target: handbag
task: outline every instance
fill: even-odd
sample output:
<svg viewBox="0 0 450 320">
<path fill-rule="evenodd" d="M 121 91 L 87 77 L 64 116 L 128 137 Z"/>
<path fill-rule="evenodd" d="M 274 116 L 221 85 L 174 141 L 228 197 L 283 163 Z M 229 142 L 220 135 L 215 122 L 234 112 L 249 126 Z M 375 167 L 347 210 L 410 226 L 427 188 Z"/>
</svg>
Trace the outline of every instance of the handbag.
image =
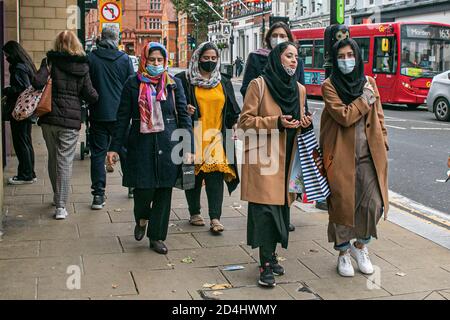
<svg viewBox="0 0 450 320">
<path fill-rule="evenodd" d="M 179 168 L 178 176 L 174 187 L 183 190 L 190 190 L 195 188 L 195 164 L 191 163 L 186 163 L 183 161 Z M 174 90 L 172 88 L 172 94 L 174 105 L 174 110 L 176 117 L 177 125 L 178 123 L 178 113 L 176 109 L 176 103 Z"/>
<path fill-rule="evenodd" d="M 41 98 L 43 90 L 37 90 L 30 86 L 22 92 L 19 96 L 13 109 L 11 114 L 13 118 L 17 121 L 21 121 L 26 119 L 33 115 Z"/>
<path fill-rule="evenodd" d="M 43 90 L 41 98 L 36 108 L 35 114 L 38 118 L 52 111 L 52 86 L 51 71 L 51 67 L 48 66 L 48 61 L 47 63 L 48 77 L 47 82 Z"/>
<path fill-rule="evenodd" d="M 36 117 L 41 117 L 46 114 L 52 111 L 52 80 L 53 79 L 49 78 L 45 87 L 42 93 L 41 99 L 40 100 L 36 108 L 35 113 Z"/>
<path fill-rule="evenodd" d="M 183 162 L 180 167 L 179 169 L 179 173 L 176 182 L 175 187 L 182 190 L 190 190 L 195 188 L 195 164 L 191 164 L 185 163 Z"/>
<path fill-rule="evenodd" d="M 322 200 L 326 198 L 330 195 L 330 191 L 323 164 L 323 157 L 313 130 L 298 135 L 298 148 L 300 155 L 300 160 L 305 191 L 306 195 L 309 200 Z"/>
</svg>

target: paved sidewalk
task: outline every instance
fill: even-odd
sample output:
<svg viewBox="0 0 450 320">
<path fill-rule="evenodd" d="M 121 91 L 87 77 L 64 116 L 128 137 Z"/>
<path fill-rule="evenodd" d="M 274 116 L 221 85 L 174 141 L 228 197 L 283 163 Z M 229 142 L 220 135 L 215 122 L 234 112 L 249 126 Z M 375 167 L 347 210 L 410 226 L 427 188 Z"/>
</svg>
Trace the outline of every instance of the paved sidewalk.
<svg viewBox="0 0 450 320">
<path fill-rule="evenodd" d="M 289 250 L 279 250 L 279 254 L 287 271 L 286 275 L 278 278 L 278 286 L 271 291 L 256 287 L 258 252 L 246 246 L 246 220 L 247 204 L 239 200 L 239 190 L 230 197 L 225 195 L 223 221 L 226 231 L 220 236 L 212 236 L 206 227 L 189 226 L 187 206 L 183 192 L 174 190 L 170 229 L 167 241 L 169 252 L 166 257 L 149 250 L 147 240 L 136 242 L 133 236 L 133 201 L 127 198 L 127 190 L 121 186 L 119 165 L 114 173 L 108 174 L 107 205 L 102 211 L 90 211 L 89 157 L 83 161 L 79 160 L 79 147 L 74 165 L 68 219 L 64 221 L 53 221 L 52 195 L 46 168 L 46 150 L 39 127 L 35 126 L 33 132 L 38 180 L 37 184 L 24 186 L 5 186 L 5 202 L 6 206 L 5 234 L 0 244 L 0 299 L 270 299 L 296 299 L 300 300 L 323 299 L 450 299 L 450 251 L 389 221 L 380 222 L 380 238 L 370 245 L 371 258 L 378 271 L 372 282 L 356 270 L 355 278 L 340 278 L 336 272 L 336 253 L 327 241 L 327 214 L 308 205 L 292 209 L 292 222 L 298 227 L 290 236 Z M 5 179 L 14 174 L 16 163 L 14 158 L 6 168 Z M 243 265 L 243 271 L 223 271 L 224 266 Z M 232 287 L 224 290 L 212 290 L 211 284 L 226 284 Z M 81 289 L 68 290 L 77 286 L 77 271 L 81 272 Z M 207 202 L 203 194 L 202 202 L 206 208 Z M 393 212 L 403 213 L 393 207 Z"/>
</svg>

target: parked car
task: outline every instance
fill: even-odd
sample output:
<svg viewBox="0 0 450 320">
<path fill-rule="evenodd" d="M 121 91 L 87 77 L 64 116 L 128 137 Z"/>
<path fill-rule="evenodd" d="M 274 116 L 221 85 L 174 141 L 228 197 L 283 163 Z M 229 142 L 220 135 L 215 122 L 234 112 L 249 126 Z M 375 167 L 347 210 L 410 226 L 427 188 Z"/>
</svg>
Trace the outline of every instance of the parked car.
<svg viewBox="0 0 450 320">
<path fill-rule="evenodd" d="M 139 59 L 135 56 L 129 55 L 131 56 L 129 56 L 132 61 L 134 70 L 134 72 L 137 72 L 138 71 L 139 63 Z"/>
<path fill-rule="evenodd" d="M 444 121 L 450 121 L 450 70 L 437 75 L 433 78 L 431 87 L 426 100 L 429 111 L 434 113 L 437 120 Z"/>
</svg>

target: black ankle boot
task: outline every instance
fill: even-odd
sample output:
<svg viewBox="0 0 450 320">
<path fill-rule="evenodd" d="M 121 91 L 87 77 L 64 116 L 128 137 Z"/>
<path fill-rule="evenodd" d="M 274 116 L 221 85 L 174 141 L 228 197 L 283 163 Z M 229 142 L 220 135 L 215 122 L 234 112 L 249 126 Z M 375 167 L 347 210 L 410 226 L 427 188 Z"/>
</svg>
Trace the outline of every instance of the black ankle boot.
<svg viewBox="0 0 450 320">
<path fill-rule="evenodd" d="M 160 254 L 167 254 L 168 252 L 168 250 L 166 246 L 162 240 L 158 240 L 156 241 L 150 240 L 150 248 L 154 250 L 156 252 Z"/>
<path fill-rule="evenodd" d="M 136 241 L 140 241 L 144 238 L 146 229 L 146 225 L 144 226 L 140 226 L 140 224 L 138 221 L 135 226 L 134 232 L 134 236 Z"/>
<path fill-rule="evenodd" d="M 260 268 L 260 277 L 258 283 L 258 284 L 264 287 L 272 288 L 272 287 L 276 286 L 275 278 L 271 267 L 269 261 L 262 266 Z"/>
<path fill-rule="evenodd" d="M 285 271 L 283 267 L 279 264 L 276 253 L 274 253 L 269 263 L 270 263 L 270 266 L 274 275 L 280 276 L 285 274 Z"/>
</svg>

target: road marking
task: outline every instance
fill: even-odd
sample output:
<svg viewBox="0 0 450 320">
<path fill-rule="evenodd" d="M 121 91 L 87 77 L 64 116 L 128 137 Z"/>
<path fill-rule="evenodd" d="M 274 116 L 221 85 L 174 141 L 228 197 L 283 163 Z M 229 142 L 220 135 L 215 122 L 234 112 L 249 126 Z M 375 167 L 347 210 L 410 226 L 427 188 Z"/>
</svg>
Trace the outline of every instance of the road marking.
<svg viewBox="0 0 450 320">
<path fill-rule="evenodd" d="M 450 131 L 450 128 L 433 128 L 417 127 L 411 127 L 412 130 L 439 130 Z"/>
<path fill-rule="evenodd" d="M 387 127 L 397 129 L 406 130 L 406 128 L 396 126 L 388 125 L 384 125 Z"/>
<path fill-rule="evenodd" d="M 386 121 L 395 122 L 405 122 L 408 120 L 403 119 L 385 118 Z"/>
</svg>

